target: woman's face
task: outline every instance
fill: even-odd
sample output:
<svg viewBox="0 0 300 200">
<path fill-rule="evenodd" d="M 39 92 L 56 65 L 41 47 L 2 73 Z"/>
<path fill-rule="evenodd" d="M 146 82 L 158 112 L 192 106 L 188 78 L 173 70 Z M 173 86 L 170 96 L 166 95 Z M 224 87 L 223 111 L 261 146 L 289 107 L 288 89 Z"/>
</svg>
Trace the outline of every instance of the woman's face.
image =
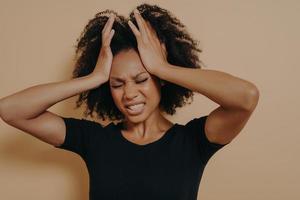
<svg viewBox="0 0 300 200">
<path fill-rule="evenodd" d="M 131 49 L 130 50 L 121 52 L 114 56 L 111 69 L 109 81 L 110 88 L 113 100 L 120 111 L 124 114 L 125 118 L 130 121 L 135 123 L 144 121 L 146 119 L 153 113 L 159 112 L 159 108 L 158 106 L 161 98 L 160 89 L 159 78 L 149 73 L 144 66 L 138 54 L 135 50 Z M 134 107 L 128 108 L 127 105 L 130 104 L 135 104 L 138 103 L 143 103 Z"/>
</svg>

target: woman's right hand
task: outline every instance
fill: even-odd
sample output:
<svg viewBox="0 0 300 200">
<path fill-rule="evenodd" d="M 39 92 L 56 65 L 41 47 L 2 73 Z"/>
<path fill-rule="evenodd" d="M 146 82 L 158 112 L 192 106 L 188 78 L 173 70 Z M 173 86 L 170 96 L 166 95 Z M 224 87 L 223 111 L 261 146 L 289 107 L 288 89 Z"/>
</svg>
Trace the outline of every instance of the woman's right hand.
<svg viewBox="0 0 300 200">
<path fill-rule="evenodd" d="M 101 48 L 96 65 L 91 75 L 92 77 L 97 78 L 102 81 L 104 80 L 105 82 L 109 80 L 109 76 L 110 74 L 113 57 L 113 55 L 110 46 L 111 41 L 115 31 L 116 30 L 112 29 L 113 24 L 115 17 L 115 16 L 112 12 L 104 27 L 102 31 L 102 43 Z"/>
</svg>

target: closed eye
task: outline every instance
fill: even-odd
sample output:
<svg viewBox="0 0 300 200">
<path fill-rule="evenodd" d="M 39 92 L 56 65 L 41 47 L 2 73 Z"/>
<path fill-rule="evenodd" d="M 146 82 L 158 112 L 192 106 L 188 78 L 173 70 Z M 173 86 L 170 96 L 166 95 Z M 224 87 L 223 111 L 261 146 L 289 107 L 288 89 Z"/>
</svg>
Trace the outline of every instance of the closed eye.
<svg viewBox="0 0 300 200">
<path fill-rule="evenodd" d="M 137 83 L 142 83 L 146 81 L 147 80 L 149 79 L 147 78 L 141 81 L 137 81 Z M 120 85 L 116 86 L 111 86 L 114 88 L 118 88 L 122 86 L 123 85 Z"/>
</svg>

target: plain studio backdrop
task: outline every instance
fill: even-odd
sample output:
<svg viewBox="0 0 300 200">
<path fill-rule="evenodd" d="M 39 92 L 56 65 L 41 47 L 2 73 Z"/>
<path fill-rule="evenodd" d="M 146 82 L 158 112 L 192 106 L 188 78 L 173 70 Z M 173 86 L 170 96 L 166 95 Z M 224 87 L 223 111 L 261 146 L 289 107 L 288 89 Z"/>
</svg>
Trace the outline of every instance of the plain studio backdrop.
<svg viewBox="0 0 300 200">
<path fill-rule="evenodd" d="M 143 3 L 156 4 L 170 11 L 185 24 L 192 37 L 200 41 L 200 47 L 203 51 L 199 58 L 205 63 L 208 69 L 220 70 L 253 82 L 260 90 L 260 99 L 255 111 L 241 133 L 228 145 L 214 155 L 206 165 L 197 199 L 214 200 L 218 199 L 233 200 L 265 200 L 300 199 L 300 170 L 299 152 L 300 131 L 299 124 L 300 115 L 299 74 L 299 36 L 300 2 L 296 0 L 217 0 L 188 0 L 134 1 L 100 0 L 87 1 L 61 0 L 52 1 L 30 0 L 25 1 L 9 0 L 0 0 L 0 98 L 34 85 L 70 79 L 73 68 L 76 40 L 89 20 L 97 13 L 108 8 L 126 16 L 136 6 Z M 88 199 L 88 172 L 82 159 L 76 154 L 55 148 L 1 121 L 0 128 L 0 199 L 7 200 L 29 199 L 58 200 L 77 200 Z M 165 116 L 173 122 L 183 124 L 195 117 L 206 115 L 218 106 L 205 96 L 196 93 L 192 104 L 177 110 L 176 116 Z M 74 110 L 76 96 L 54 105 L 49 110 L 63 116 L 82 117 L 83 109 Z M 109 122 L 100 121 L 104 126 Z"/>
</svg>

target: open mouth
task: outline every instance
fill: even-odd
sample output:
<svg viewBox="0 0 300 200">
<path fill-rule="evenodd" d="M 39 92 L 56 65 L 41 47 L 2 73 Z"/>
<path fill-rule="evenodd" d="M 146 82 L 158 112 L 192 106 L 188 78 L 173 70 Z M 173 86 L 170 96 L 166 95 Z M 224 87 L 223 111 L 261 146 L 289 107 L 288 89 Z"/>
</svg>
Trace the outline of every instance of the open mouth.
<svg viewBox="0 0 300 200">
<path fill-rule="evenodd" d="M 126 109 L 129 114 L 133 114 L 134 115 L 142 113 L 144 109 L 145 105 L 145 103 L 139 103 L 141 104 L 137 104 L 132 106 L 126 106 Z"/>
</svg>

